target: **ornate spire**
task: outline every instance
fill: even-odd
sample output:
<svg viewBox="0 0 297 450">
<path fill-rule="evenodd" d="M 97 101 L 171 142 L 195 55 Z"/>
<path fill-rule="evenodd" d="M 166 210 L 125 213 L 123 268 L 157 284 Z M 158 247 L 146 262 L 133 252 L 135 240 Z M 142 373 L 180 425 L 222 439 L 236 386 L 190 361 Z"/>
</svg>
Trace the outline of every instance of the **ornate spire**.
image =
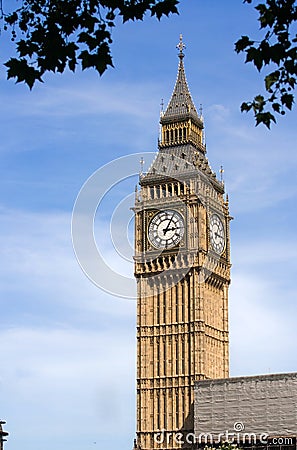
<svg viewBox="0 0 297 450">
<path fill-rule="evenodd" d="M 202 125 L 201 120 L 198 114 L 190 93 L 188 85 L 186 78 L 184 66 L 183 61 L 184 55 L 183 51 L 186 47 L 183 41 L 182 35 L 180 35 L 180 41 L 177 46 L 179 52 L 178 56 L 180 61 L 179 60 L 178 72 L 176 81 L 174 89 L 170 100 L 165 112 L 162 116 L 161 123 L 172 122 L 178 120 L 184 120 L 190 118 L 190 117 L 200 125 Z"/>
<path fill-rule="evenodd" d="M 189 144 L 193 145 L 200 151 L 204 153 L 206 152 L 204 143 L 202 109 L 199 116 L 191 96 L 186 78 L 183 61 L 184 57 L 183 51 L 186 47 L 183 41 L 182 35 L 180 35 L 180 40 L 177 46 L 179 61 L 177 78 L 171 98 L 165 112 L 162 111 L 160 120 L 161 126 L 161 137 L 159 143 L 159 149 L 179 145 L 185 145 Z"/>
</svg>

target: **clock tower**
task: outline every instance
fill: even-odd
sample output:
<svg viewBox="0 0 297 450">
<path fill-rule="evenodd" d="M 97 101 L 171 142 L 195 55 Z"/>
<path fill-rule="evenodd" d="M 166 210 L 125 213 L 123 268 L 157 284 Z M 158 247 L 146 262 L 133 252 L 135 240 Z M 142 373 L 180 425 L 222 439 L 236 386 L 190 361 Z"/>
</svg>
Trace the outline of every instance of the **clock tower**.
<svg viewBox="0 0 297 450">
<path fill-rule="evenodd" d="M 190 448 L 193 429 L 194 382 L 198 380 L 229 377 L 228 296 L 228 289 L 230 282 L 230 247 L 228 199 L 225 195 L 223 182 L 217 179 L 209 164 L 206 154 L 203 117 L 196 109 L 189 90 L 184 69 L 184 46 L 181 36 L 179 46 L 179 63 L 176 83 L 166 111 L 160 115 L 161 133 L 158 153 L 147 173 L 140 176 L 140 190 L 136 192 L 135 205 L 135 275 L 137 282 L 137 435 L 134 446 L 141 450 Z"/>
</svg>

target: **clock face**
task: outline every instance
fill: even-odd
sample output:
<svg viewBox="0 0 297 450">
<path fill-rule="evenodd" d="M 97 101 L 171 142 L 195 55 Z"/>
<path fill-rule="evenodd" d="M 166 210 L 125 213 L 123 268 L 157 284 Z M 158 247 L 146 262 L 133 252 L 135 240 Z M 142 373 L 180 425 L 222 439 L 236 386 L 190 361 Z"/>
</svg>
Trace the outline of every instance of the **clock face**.
<svg viewBox="0 0 297 450">
<path fill-rule="evenodd" d="M 216 253 L 220 254 L 224 251 L 225 247 L 225 232 L 223 223 L 219 216 L 217 214 L 213 214 L 211 217 L 210 222 L 210 241 L 213 249 Z"/>
<path fill-rule="evenodd" d="M 181 240 L 184 234 L 184 222 L 182 217 L 180 213 L 176 211 L 172 210 L 165 210 L 157 213 L 152 219 L 149 224 L 148 231 L 148 235 L 150 243 L 156 248 L 160 249 L 171 248 L 177 245 Z"/>
</svg>

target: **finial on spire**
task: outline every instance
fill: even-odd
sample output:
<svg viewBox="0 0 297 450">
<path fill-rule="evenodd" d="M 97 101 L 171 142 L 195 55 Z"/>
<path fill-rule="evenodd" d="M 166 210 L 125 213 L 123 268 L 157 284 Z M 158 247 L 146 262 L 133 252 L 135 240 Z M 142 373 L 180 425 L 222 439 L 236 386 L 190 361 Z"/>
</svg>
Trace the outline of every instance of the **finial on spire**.
<svg viewBox="0 0 297 450">
<path fill-rule="evenodd" d="M 184 56 L 183 50 L 187 47 L 186 46 L 183 41 L 183 36 L 184 35 L 180 34 L 180 40 L 176 47 L 179 51 L 179 57 L 181 60 Z"/>
</svg>

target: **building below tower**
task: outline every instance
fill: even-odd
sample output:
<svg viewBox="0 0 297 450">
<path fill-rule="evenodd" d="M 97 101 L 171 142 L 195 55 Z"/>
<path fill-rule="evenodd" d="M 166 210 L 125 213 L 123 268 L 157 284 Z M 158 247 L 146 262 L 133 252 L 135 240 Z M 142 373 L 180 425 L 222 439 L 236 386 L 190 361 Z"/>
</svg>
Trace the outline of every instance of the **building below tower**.
<svg viewBox="0 0 297 450">
<path fill-rule="evenodd" d="M 236 444 L 242 448 L 254 448 L 292 450 L 296 450 L 297 422 L 297 373 L 287 373 L 257 376 L 239 377 L 224 379 L 196 381 L 195 386 L 194 431 L 194 442 L 196 448 L 204 448 L 206 444 L 216 447 L 225 441 Z M 188 440 L 193 440 L 192 435 Z"/>
</svg>

